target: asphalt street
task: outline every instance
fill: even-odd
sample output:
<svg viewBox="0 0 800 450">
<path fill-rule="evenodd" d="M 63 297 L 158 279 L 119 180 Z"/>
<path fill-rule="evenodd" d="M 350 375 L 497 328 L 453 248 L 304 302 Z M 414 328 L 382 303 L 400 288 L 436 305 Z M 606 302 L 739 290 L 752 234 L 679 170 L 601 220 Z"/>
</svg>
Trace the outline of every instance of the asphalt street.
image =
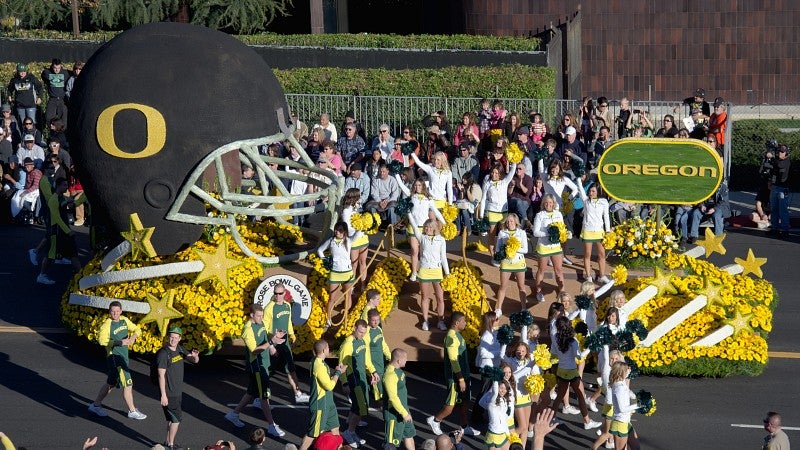
<svg viewBox="0 0 800 450">
<path fill-rule="evenodd" d="M 27 249 L 35 246 L 42 234 L 39 228 L 2 225 L 3 257 L 0 261 L 0 428 L 20 449 L 79 449 L 86 437 L 99 436 L 98 448 L 141 450 L 165 439 L 165 423 L 154 387 L 149 383 L 147 358 L 135 357 L 132 362 L 136 406 L 150 417 L 141 422 L 126 418 L 120 392 L 111 392 L 105 403 L 110 417 L 98 418 L 85 409 L 105 380 L 105 364 L 101 347 L 62 330 L 57 306 L 70 276 L 70 266 L 55 266 L 51 274 L 58 284 L 45 287 L 34 282 L 37 271 L 27 260 Z M 782 240 L 768 238 L 763 232 L 731 228 L 725 241 L 728 254 L 711 256 L 718 265 L 732 264 L 734 256 L 743 258 L 751 247 L 757 256 L 770 258 L 763 268 L 765 277 L 773 282 L 780 296 L 770 340 L 771 359 L 763 375 L 756 377 L 732 377 L 725 379 L 694 379 L 663 377 L 639 377 L 631 387 L 648 389 L 658 400 L 658 412 L 652 417 L 637 416 L 634 424 L 646 449 L 758 449 L 765 433 L 760 425 L 766 411 L 781 411 L 790 439 L 800 444 L 800 386 L 795 375 L 800 371 L 800 346 L 795 329 L 800 313 L 796 292 L 800 289 L 800 272 L 795 264 L 799 247 L 797 234 Z M 239 430 L 222 418 L 229 404 L 239 401 L 247 382 L 242 359 L 234 354 L 203 356 L 198 366 L 187 367 L 183 406 L 184 418 L 176 442 L 186 448 L 199 449 L 220 439 L 232 440 L 238 448 L 246 448 L 246 435 L 253 426 L 267 426 L 260 412 L 252 408 L 241 416 L 248 427 Z M 418 445 L 431 435 L 424 419 L 438 409 L 444 396 L 441 364 L 411 364 L 407 367 L 412 414 L 417 425 Z M 284 375 L 278 374 L 273 381 L 274 415 L 287 434 L 284 440 L 271 440 L 267 448 L 281 448 L 284 442 L 298 443 L 308 424 L 307 407 L 291 405 Z M 581 429 L 578 416 L 559 416 L 560 426 L 546 438 L 546 448 L 572 449 L 587 448 L 595 433 Z M 360 433 L 367 441 L 365 448 L 379 448 L 383 437 L 383 421 L 375 412 Z M 307 361 L 301 361 L 299 374 L 304 390 L 308 389 Z M 336 398 L 343 418 L 348 404 L 339 392 Z M 485 448 L 481 439 L 467 439 L 468 448 Z"/>
</svg>

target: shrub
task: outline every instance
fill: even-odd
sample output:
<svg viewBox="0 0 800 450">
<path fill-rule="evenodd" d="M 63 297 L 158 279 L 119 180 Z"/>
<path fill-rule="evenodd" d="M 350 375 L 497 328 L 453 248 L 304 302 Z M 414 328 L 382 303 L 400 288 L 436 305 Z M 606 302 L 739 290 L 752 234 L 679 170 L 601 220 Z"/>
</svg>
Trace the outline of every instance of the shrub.
<svg viewBox="0 0 800 450">
<path fill-rule="evenodd" d="M 789 179 L 793 191 L 800 189 L 800 138 L 800 133 L 794 131 L 786 132 L 784 131 L 800 128 L 800 121 L 794 120 L 779 120 L 747 119 L 734 122 L 732 134 L 731 188 L 736 190 L 749 189 L 758 189 L 764 181 L 758 175 L 758 170 L 765 152 L 765 142 L 769 139 L 776 139 L 779 143 L 786 144 L 791 148 L 790 155 L 792 163 Z"/>
</svg>

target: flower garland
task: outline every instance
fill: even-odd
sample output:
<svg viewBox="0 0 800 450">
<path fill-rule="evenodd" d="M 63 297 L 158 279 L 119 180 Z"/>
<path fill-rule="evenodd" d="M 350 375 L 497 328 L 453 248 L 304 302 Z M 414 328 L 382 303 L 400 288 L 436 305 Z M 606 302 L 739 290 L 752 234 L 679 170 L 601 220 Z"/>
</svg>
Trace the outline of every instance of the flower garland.
<svg viewBox="0 0 800 450">
<path fill-rule="evenodd" d="M 640 259 L 647 260 L 659 260 L 678 249 L 678 243 L 667 225 L 650 218 L 644 220 L 636 216 L 618 225 L 605 235 L 603 240 L 604 246 L 612 255 L 619 256 L 625 265 L 631 265 L 635 261 Z"/>
<path fill-rule="evenodd" d="M 523 383 L 524 387 L 530 395 L 537 395 L 544 391 L 545 385 L 545 381 L 543 376 L 538 374 L 533 374 L 526 377 Z"/>
<path fill-rule="evenodd" d="M 489 310 L 487 299 L 483 284 L 482 275 L 476 267 L 463 261 L 457 261 L 450 266 L 450 274 L 442 280 L 442 288 L 449 293 L 452 304 L 452 310 L 463 312 L 466 317 L 467 325 L 462 334 L 468 346 L 475 348 L 480 340 L 479 333 L 483 313 Z"/>
<path fill-rule="evenodd" d="M 515 164 L 519 164 L 522 160 L 524 156 L 523 152 L 520 148 L 517 143 L 513 142 L 508 147 L 506 151 L 506 156 L 509 163 Z"/>
<path fill-rule="evenodd" d="M 519 239 L 518 240 L 515 236 L 511 236 L 506 240 L 505 245 L 505 259 L 511 260 L 516 256 L 522 245 Z"/>
</svg>

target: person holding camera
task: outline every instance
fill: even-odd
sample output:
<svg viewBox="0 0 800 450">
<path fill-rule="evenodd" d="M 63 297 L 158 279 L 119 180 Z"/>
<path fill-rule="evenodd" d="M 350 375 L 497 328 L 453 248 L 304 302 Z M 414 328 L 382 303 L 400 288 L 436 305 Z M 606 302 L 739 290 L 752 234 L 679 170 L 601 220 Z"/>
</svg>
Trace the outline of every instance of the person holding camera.
<svg viewBox="0 0 800 450">
<path fill-rule="evenodd" d="M 184 367 L 184 359 L 194 364 L 199 363 L 199 353 L 197 349 L 193 349 L 189 353 L 180 344 L 183 332 L 180 327 L 174 326 L 169 329 L 167 342 L 156 354 L 156 360 L 160 401 L 167 423 L 167 434 L 163 446 L 168 449 L 178 448 L 174 443 L 181 420 L 182 413 L 181 408 Z"/>
<path fill-rule="evenodd" d="M 789 209 L 789 173 L 790 167 L 789 148 L 786 144 L 775 145 L 776 148 L 774 153 L 770 148 L 766 154 L 766 159 L 762 165 L 762 174 L 768 174 L 768 178 L 771 184 L 770 204 L 772 208 L 772 213 L 770 217 L 770 235 L 776 235 L 783 236 L 787 235 L 790 227 Z"/>
</svg>

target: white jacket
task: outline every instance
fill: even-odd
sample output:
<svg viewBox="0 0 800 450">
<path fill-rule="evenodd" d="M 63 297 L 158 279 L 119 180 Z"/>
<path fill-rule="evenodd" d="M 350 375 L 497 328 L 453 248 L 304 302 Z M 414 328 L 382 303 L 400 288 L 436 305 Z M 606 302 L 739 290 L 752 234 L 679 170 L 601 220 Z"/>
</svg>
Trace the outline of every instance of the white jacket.
<svg viewBox="0 0 800 450">
<path fill-rule="evenodd" d="M 332 237 L 319 246 L 317 253 L 320 258 L 324 258 L 324 253 L 329 247 L 332 258 L 332 270 L 336 272 L 346 272 L 352 269 L 350 254 L 353 240 L 349 238 L 340 240 L 338 240 L 334 237 Z M 360 237 L 361 231 L 356 232 L 356 237 Z"/>
<path fill-rule="evenodd" d="M 528 240 L 527 235 L 524 230 L 517 228 L 516 230 L 512 231 L 505 229 L 501 230 L 498 234 L 496 246 L 498 248 L 502 248 L 506 241 L 512 236 L 516 237 L 521 242 L 521 246 L 517 253 L 510 259 L 505 260 L 511 263 L 515 263 L 523 259 L 528 250 Z"/>
<path fill-rule="evenodd" d="M 424 222 L 428 220 L 430 212 L 433 212 L 437 220 L 444 224 L 445 222 L 443 217 L 436 207 L 433 199 L 420 194 L 412 194 L 410 189 L 403 182 L 399 175 L 395 175 L 399 186 L 404 195 L 411 198 L 412 208 L 408 215 L 413 215 L 414 219 L 418 226 L 422 226 Z"/>
<path fill-rule="evenodd" d="M 440 235 L 431 236 L 425 235 L 419 231 L 418 225 L 414 220 L 413 216 L 409 215 L 409 220 L 414 231 L 416 237 L 420 244 L 420 268 L 425 269 L 442 267 L 444 275 L 448 275 L 450 271 L 446 255 L 446 240 Z"/>
<path fill-rule="evenodd" d="M 480 214 L 485 215 L 487 211 L 498 212 L 505 212 L 508 208 L 508 186 L 514 177 L 516 164 L 511 164 L 509 172 L 503 180 L 493 181 L 489 178 L 483 185 L 483 195 L 481 202 Z"/>
<path fill-rule="evenodd" d="M 609 204 L 607 199 L 601 198 L 593 200 L 589 199 L 584 190 L 581 180 L 578 178 L 578 191 L 584 204 L 583 215 L 583 229 L 587 231 L 603 231 L 607 232 L 611 231 L 609 212 Z"/>
<path fill-rule="evenodd" d="M 429 185 L 431 197 L 436 200 L 447 200 L 447 202 L 452 204 L 454 202 L 453 183 L 453 176 L 451 170 L 437 169 L 431 165 L 425 164 L 418 158 L 416 154 L 412 153 L 411 155 L 415 162 L 428 176 L 430 184 Z"/>
</svg>

